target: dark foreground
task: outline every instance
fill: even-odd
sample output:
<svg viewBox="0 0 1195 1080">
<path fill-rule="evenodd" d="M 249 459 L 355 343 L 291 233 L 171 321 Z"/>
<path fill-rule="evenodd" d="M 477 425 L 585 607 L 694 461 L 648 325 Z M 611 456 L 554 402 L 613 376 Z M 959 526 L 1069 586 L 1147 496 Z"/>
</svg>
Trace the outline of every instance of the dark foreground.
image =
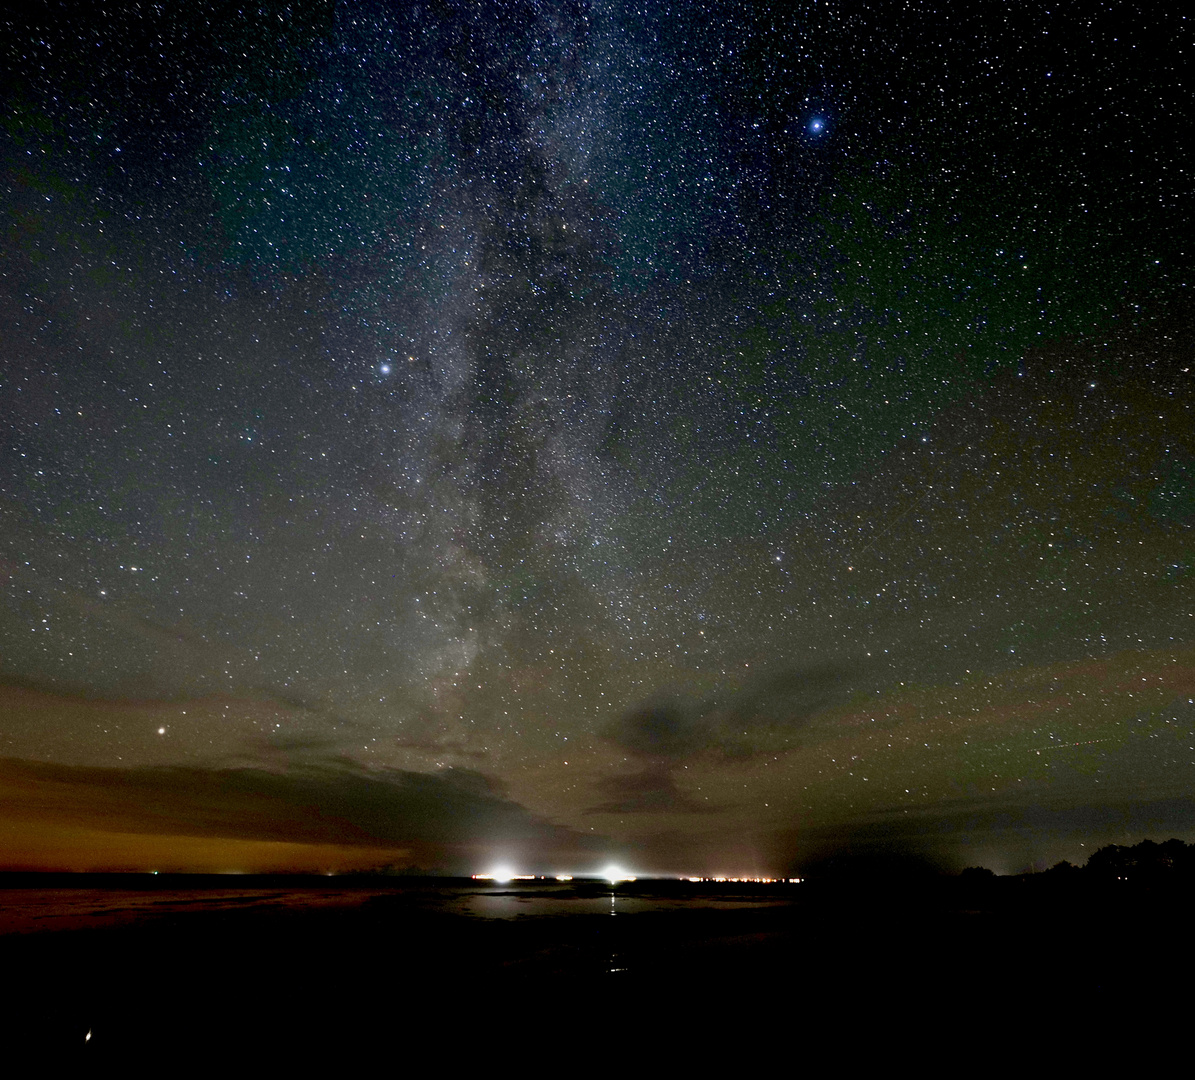
<svg viewBox="0 0 1195 1080">
<path fill-rule="evenodd" d="M 1187 889 L 1048 887 L 1003 880 L 974 887 L 957 882 L 810 884 L 778 890 L 663 884 L 489 887 L 419 883 L 365 887 L 338 903 L 315 886 L 261 892 L 277 903 L 230 904 L 227 887 L 121 921 L 121 894 L 112 892 L 111 920 L 87 928 L 15 932 L 0 937 L 0 958 L 8 1004 L 3 1016 L 5 1044 L 46 1061 L 104 1059 L 170 1072 L 248 1062 L 365 1064 L 379 1056 L 396 1067 L 430 1060 L 446 1068 L 606 1064 L 617 1069 L 648 1064 L 700 1069 L 714 1062 L 799 1064 L 830 1051 L 839 1065 L 864 1058 L 933 1061 L 969 1070 L 1046 1056 L 1058 1059 L 1149 1045 L 1153 1035 L 1190 1016 L 1194 899 Z"/>
</svg>

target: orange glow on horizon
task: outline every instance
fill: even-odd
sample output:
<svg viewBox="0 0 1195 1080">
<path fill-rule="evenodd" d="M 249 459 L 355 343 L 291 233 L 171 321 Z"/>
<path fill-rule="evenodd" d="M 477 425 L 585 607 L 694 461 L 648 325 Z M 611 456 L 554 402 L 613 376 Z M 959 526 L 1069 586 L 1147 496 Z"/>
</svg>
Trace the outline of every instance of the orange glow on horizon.
<svg viewBox="0 0 1195 1080">
<path fill-rule="evenodd" d="M 106 832 L 64 825 L 17 821 L 0 833 L 0 870 L 48 872 L 152 872 L 239 873 L 340 873 L 404 864 L 411 853 L 402 849 L 230 838 Z"/>
</svg>

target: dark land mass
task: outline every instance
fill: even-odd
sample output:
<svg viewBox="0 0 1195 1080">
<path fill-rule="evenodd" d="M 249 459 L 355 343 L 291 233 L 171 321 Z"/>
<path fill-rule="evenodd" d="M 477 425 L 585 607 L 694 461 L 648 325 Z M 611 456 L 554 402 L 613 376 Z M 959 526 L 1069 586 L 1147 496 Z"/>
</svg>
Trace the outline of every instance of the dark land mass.
<svg viewBox="0 0 1195 1080">
<path fill-rule="evenodd" d="M 498 1067 L 607 1060 L 611 1065 L 797 1061 L 828 1047 L 843 1061 L 875 1056 L 986 1060 L 986 1056 L 1090 1053 L 1098 1036 L 1112 1054 L 1124 1036 L 1177 1021 L 1190 1007 L 1192 882 L 1176 875 L 1135 879 L 1063 868 L 1042 874 L 997 878 L 981 870 L 957 876 L 808 881 L 797 886 L 664 882 L 482 885 L 443 879 L 354 878 L 355 902 L 304 905 L 303 890 L 328 890 L 328 879 L 238 879 L 235 889 L 287 897 L 286 902 L 248 907 L 197 902 L 122 925 L 0 936 L 0 963 L 11 998 L 4 1016 L 7 1046 L 21 1046 L 46 1061 L 103 1059 L 175 1071 L 200 1063 L 364 1061 L 363 1053 L 397 1064 Z M 229 894 L 229 880 L 161 877 L 147 887 Z M 466 905 L 479 901 L 530 913 L 487 918 Z M 7 875 L 0 902 L 31 886 L 29 875 Z M 75 888 L 105 886 L 76 875 Z"/>
</svg>

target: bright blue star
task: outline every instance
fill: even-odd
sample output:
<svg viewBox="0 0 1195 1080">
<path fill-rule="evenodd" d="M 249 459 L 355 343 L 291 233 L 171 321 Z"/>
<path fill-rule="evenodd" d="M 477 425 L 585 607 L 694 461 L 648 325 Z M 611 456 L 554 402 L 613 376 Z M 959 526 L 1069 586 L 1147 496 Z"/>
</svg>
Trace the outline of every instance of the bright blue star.
<svg viewBox="0 0 1195 1080">
<path fill-rule="evenodd" d="M 820 134 L 824 129 L 824 121 L 819 117 L 813 117 L 808 124 L 808 130 L 811 134 L 816 135 Z"/>
<path fill-rule="evenodd" d="M 379 368 L 380 375 L 386 375 L 390 374 L 391 370 L 391 366 L 387 363 L 382 363 Z"/>
</svg>

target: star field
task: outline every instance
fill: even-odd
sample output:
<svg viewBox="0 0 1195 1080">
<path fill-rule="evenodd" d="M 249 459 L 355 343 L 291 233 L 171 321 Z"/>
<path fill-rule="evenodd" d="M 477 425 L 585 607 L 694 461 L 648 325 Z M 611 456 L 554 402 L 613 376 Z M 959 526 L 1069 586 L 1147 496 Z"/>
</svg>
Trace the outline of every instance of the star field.
<svg viewBox="0 0 1195 1080">
<path fill-rule="evenodd" d="M 34 6 L 0 24 L 3 48 L 0 553 L 0 797 L 14 823 L 6 865 L 172 866 L 172 836 L 222 841 L 227 861 L 273 865 L 259 842 L 284 843 L 286 868 L 371 865 L 469 870 L 497 856 L 544 870 L 617 856 L 650 871 L 782 873 L 827 858 L 901 855 L 1010 870 L 1159 830 L 1190 834 L 1195 773 L 1195 607 L 1192 586 L 1195 462 L 1185 22 L 1105 4 L 1067 13 L 909 4 L 415 4 Z"/>
</svg>

